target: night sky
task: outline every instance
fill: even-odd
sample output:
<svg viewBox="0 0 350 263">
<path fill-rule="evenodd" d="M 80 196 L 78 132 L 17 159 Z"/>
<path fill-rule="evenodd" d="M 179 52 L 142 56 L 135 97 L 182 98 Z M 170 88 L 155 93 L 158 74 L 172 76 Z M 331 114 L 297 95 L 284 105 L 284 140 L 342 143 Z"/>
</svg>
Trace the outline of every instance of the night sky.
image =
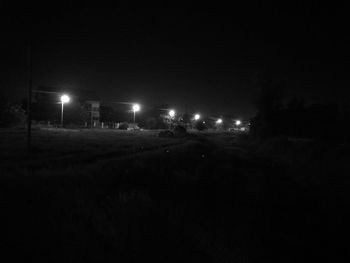
<svg viewBox="0 0 350 263">
<path fill-rule="evenodd" d="M 207 4 L 202 2 L 192 3 L 188 1 L 185 5 L 175 4 L 157 4 L 140 6 L 136 2 L 130 5 L 98 6 L 81 3 L 76 5 L 52 4 L 44 6 L 40 4 L 24 7 L 10 6 L 1 8 L 1 73 L 0 86 L 2 92 L 19 99 L 25 96 L 26 60 L 26 43 L 29 38 L 32 42 L 34 87 L 42 85 L 55 86 L 69 90 L 80 89 L 96 90 L 102 101 L 127 101 L 138 102 L 149 107 L 167 103 L 181 110 L 198 111 L 210 114 L 232 113 L 245 118 L 255 113 L 254 103 L 258 90 L 256 86 L 257 76 L 268 75 L 284 83 L 284 95 L 289 96 L 301 96 L 311 102 L 337 102 L 346 107 L 349 96 L 348 64 L 349 46 L 348 14 L 345 5 L 332 3 L 324 4 L 317 1 L 272 4 L 265 1 L 236 5 L 221 5 L 217 0 Z"/>
</svg>

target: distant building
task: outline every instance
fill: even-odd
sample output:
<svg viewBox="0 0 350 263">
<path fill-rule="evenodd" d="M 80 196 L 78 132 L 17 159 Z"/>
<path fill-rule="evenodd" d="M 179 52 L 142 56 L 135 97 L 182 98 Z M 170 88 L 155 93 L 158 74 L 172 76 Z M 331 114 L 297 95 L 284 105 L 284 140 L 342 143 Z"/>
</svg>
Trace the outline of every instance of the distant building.
<svg viewBox="0 0 350 263">
<path fill-rule="evenodd" d="M 60 109 L 60 98 L 62 94 L 68 94 L 71 99 L 71 104 L 77 104 L 83 107 L 88 113 L 90 121 L 89 126 L 94 127 L 98 127 L 100 120 L 100 102 L 98 97 L 94 91 L 88 90 L 84 90 L 80 89 L 70 90 L 54 87 L 40 86 L 33 90 L 32 97 L 33 119 L 40 121 L 44 120 L 46 121 L 50 120 L 53 121 L 59 119 Z"/>
<path fill-rule="evenodd" d="M 89 100 L 84 102 L 85 109 L 89 112 L 90 116 L 90 127 L 96 127 L 99 125 L 100 119 L 100 103 L 99 101 L 95 101 Z"/>
</svg>

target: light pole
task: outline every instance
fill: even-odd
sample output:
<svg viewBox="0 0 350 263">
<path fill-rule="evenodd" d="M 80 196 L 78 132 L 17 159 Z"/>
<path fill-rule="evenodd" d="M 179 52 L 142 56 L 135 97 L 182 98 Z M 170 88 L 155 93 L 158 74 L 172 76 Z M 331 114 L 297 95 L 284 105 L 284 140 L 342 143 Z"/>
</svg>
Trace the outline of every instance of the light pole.
<svg viewBox="0 0 350 263">
<path fill-rule="evenodd" d="M 241 125 L 241 121 L 240 120 L 236 120 L 235 123 L 236 128 L 234 129 L 239 130 L 239 126 Z"/>
<path fill-rule="evenodd" d="M 62 107 L 61 105 L 61 125 L 63 128 L 63 121 L 64 107 L 64 103 L 68 103 L 70 101 L 70 97 L 67 95 L 65 94 L 60 97 Z"/>
<path fill-rule="evenodd" d="M 27 150 L 29 151 L 31 148 L 31 115 L 32 93 L 32 78 L 33 80 L 32 74 L 33 76 L 32 69 L 32 54 L 31 41 L 29 38 L 28 45 L 27 58 L 28 76 L 28 80 L 27 99 Z"/>
<path fill-rule="evenodd" d="M 192 127 L 190 128 L 194 129 L 194 126 L 195 122 L 196 122 L 201 118 L 200 113 L 199 115 L 198 113 L 194 115 L 194 122 L 192 118 L 191 125 Z"/>
<path fill-rule="evenodd" d="M 170 110 L 169 113 L 170 118 L 174 118 L 176 114 L 175 110 Z"/>
<path fill-rule="evenodd" d="M 170 129 L 174 128 L 173 127 L 173 121 L 175 117 L 176 113 L 175 110 L 171 109 L 173 110 L 169 110 L 170 124 Z"/>
<path fill-rule="evenodd" d="M 138 104 L 134 104 L 132 108 L 133 110 L 133 122 L 135 125 L 136 113 L 136 112 L 140 110 L 140 105 Z"/>
</svg>

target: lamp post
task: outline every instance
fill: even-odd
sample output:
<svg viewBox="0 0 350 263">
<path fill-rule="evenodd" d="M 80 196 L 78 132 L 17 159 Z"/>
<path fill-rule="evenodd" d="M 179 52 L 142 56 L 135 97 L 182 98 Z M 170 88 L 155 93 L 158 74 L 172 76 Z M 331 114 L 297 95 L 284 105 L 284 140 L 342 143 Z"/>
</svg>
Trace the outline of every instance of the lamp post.
<svg viewBox="0 0 350 263">
<path fill-rule="evenodd" d="M 176 113 L 175 110 L 170 110 L 169 113 L 170 118 L 174 119 L 172 118 L 174 118 Z"/>
<path fill-rule="evenodd" d="M 60 97 L 62 107 L 61 105 L 61 125 L 63 128 L 63 121 L 64 107 L 64 103 L 68 103 L 70 101 L 70 97 L 67 95 L 65 94 Z"/>
<path fill-rule="evenodd" d="M 27 99 L 27 150 L 30 151 L 31 147 L 31 118 L 32 114 L 31 113 L 32 93 L 32 82 L 33 76 L 32 69 L 32 54 L 31 49 L 32 51 L 31 44 L 32 44 L 30 39 L 29 38 L 28 45 L 27 58 L 28 76 L 28 80 Z"/>
<path fill-rule="evenodd" d="M 133 122 L 135 125 L 136 116 L 136 112 L 140 110 L 140 105 L 138 104 L 134 104 L 132 108 L 133 110 Z"/>
<path fill-rule="evenodd" d="M 239 126 L 243 123 L 239 120 L 236 120 L 235 123 L 235 129 L 238 130 L 239 130 Z"/>
<path fill-rule="evenodd" d="M 173 127 L 173 122 L 176 114 L 175 110 L 171 109 L 173 110 L 169 110 L 170 128 L 171 130 Z"/>
<path fill-rule="evenodd" d="M 192 119 L 191 124 L 191 128 L 194 129 L 194 123 L 198 121 L 201 117 L 200 114 L 199 115 L 198 113 L 194 115 L 194 122 Z"/>
</svg>

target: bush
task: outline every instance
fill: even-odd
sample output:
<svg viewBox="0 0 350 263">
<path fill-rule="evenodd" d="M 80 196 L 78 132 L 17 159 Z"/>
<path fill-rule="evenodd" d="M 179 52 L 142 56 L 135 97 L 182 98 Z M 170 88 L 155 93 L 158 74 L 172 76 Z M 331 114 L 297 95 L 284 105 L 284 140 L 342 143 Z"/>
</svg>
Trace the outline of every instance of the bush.
<svg viewBox="0 0 350 263">
<path fill-rule="evenodd" d="M 118 129 L 123 130 L 127 130 L 129 127 L 128 123 L 124 122 L 120 124 L 118 128 Z"/>
<path fill-rule="evenodd" d="M 175 126 L 175 127 L 173 131 L 175 137 L 183 137 L 187 135 L 187 132 L 185 127 L 179 125 Z"/>
<path fill-rule="evenodd" d="M 207 128 L 206 124 L 201 121 L 199 121 L 195 123 L 195 127 L 198 131 L 202 131 L 207 129 Z"/>
<path fill-rule="evenodd" d="M 152 117 L 148 117 L 146 120 L 145 124 L 145 128 L 148 129 L 156 129 L 157 127 L 157 122 L 156 118 Z"/>
<path fill-rule="evenodd" d="M 158 135 L 158 137 L 174 137 L 174 133 L 168 130 L 164 130 L 166 131 L 160 131 Z"/>
<path fill-rule="evenodd" d="M 13 104 L 5 103 L 7 104 L 3 104 L 0 110 L 0 127 L 13 127 L 21 125 L 24 125 L 25 123 L 26 118 L 25 113 L 21 106 L 17 104 Z"/>
</svg>

